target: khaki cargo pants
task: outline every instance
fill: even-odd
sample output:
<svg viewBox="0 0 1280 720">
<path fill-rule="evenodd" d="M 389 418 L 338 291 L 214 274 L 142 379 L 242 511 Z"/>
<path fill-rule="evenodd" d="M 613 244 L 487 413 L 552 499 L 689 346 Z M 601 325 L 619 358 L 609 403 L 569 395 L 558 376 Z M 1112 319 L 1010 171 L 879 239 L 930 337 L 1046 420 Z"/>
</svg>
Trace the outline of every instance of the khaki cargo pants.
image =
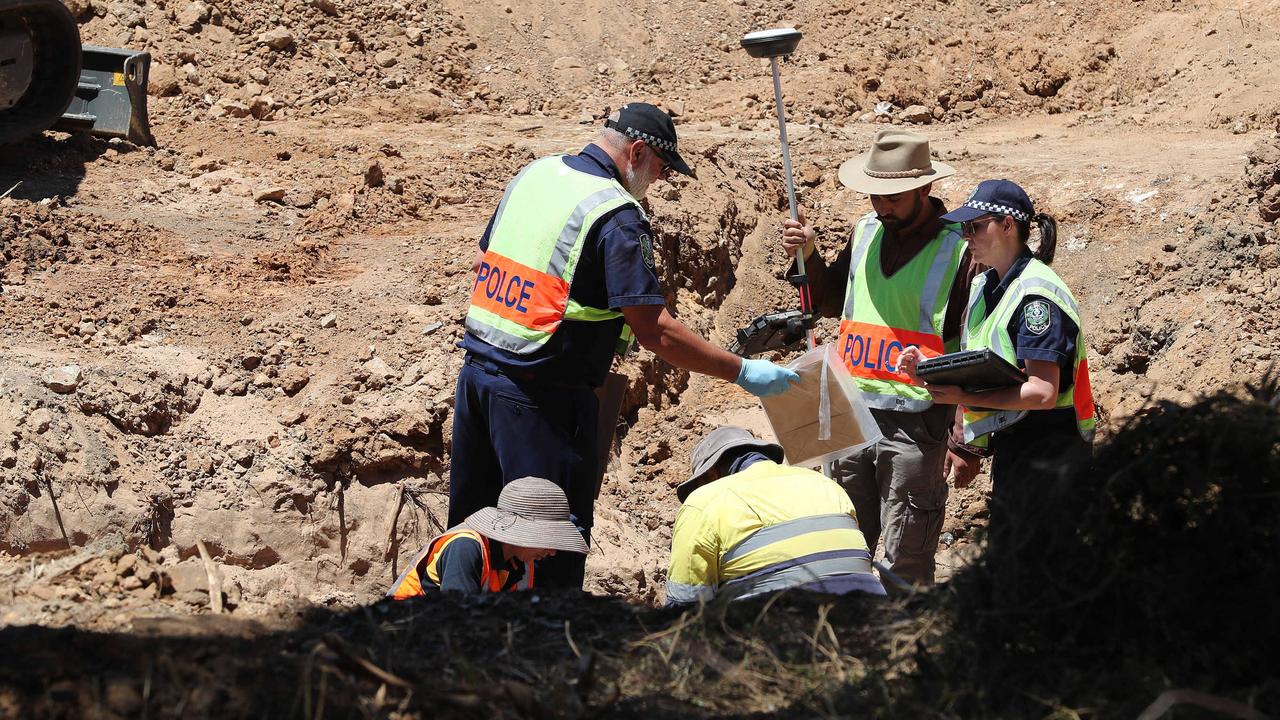
<svg viewBox="0 0 1280 720">
<path fill-rule="evenodd" d="M 943 522 L 948 489 L 943 473 L 948 437 L 955 418 L 955 406 L 936 405 L 920 414 L 872 409 L 884 437 L 875 445 L 832 463 L 832 476 L 848 493 L 855 507 L 860 527 L 873 553 L 882 534 L 884 542 L 884 563 L 907 582 L 926 586 L 934 584 L 935 554 Z"/>
</svg>

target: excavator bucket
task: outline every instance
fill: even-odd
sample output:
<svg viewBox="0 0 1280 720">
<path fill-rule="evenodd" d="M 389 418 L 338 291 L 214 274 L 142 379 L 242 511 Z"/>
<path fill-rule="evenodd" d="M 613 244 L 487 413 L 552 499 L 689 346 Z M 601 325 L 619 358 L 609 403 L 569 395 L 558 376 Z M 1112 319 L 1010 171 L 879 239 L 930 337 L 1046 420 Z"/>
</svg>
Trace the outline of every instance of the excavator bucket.
<svg viewBox="0 0 1280 720">
<path fill-rule="evenodd" d="M 144 52 L 84 45 L 81 49 L 81 70 L 77 88 L 68 108 L 54 128 L 70 132 L 89 132 L 98 136 L 124 138 L 138 145 L 154 145 L 147 113 L 147 86 L 150 64 L 150 55 Z"/>
</svg>

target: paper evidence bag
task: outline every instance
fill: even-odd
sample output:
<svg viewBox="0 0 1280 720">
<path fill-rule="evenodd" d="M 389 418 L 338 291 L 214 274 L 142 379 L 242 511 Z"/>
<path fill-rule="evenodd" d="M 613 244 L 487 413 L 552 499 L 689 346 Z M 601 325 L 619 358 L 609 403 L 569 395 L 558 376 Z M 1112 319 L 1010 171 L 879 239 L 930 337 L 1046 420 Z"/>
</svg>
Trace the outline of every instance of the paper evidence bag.
<svg viewBox="0 0 1280 720">
<path fill-rule="evenodd" d="M 811 350 L 786 366 L 800 374 L 801 381 L 786 391 L 760 400 L 775 436 L 784 449 L 788 463 L 795 466 L 815 467 L 852 453 L 879 440 L 881 433 L 876 422 L 833 345 L 822 345 Z"/>
</svg>

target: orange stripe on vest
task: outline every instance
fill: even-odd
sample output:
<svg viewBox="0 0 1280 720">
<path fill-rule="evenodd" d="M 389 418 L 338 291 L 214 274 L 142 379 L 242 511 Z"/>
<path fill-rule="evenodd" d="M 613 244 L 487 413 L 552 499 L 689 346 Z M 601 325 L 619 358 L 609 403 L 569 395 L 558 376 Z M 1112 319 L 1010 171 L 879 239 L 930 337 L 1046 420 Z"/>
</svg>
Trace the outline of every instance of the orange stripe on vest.
<svg viewBox="0 0 1280 720">
<path fill-rule="evenodd" d="M 471 299 L 471 305 L 488 311 L 528 329 L 550 333 L 554 333 L 563 318 L 567 306 L 569 286 L 563 279 L 532 268 L 490 250 L 484 254 L 476 278 Z"/>
<path fill-rule="evenodd" d="M 1092 395 L 1087 359 L 1083 358 L 1076 372 L 1074 380 L 1073 399 L 1075 414 L 1078 421 L 1090 419 L 1095 417 L 1095 407 Z"/>
<path fill-rule="evenodd" d="M 851 375 L 868 379 L 897 381 L 906 384 L 916 384 L 903 372 L 894 372 L 903 349 L 912 345 L 916 345 L 927 359 L 944 353 L 944 345 L 942 339 L 932 334 L 894 328 L 847 320 L 843 320 L 840 325 L 837 349 Z"/>
</svg>

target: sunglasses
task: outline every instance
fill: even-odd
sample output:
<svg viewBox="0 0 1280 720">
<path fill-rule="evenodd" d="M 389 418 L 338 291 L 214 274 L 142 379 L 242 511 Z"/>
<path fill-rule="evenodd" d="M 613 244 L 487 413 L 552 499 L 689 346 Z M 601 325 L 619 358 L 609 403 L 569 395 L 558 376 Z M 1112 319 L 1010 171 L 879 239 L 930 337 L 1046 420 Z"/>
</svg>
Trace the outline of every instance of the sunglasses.
<svg viewBox="0 0 1280 720">
<path fill-rule="evenodd" d="M 965 236 L 972 236 L 980 229 L 988 224 L 1002 220 L 1004 216 L 996 215 L 990 215 L 961 223 L 962 234 Z"/>
</svg>

